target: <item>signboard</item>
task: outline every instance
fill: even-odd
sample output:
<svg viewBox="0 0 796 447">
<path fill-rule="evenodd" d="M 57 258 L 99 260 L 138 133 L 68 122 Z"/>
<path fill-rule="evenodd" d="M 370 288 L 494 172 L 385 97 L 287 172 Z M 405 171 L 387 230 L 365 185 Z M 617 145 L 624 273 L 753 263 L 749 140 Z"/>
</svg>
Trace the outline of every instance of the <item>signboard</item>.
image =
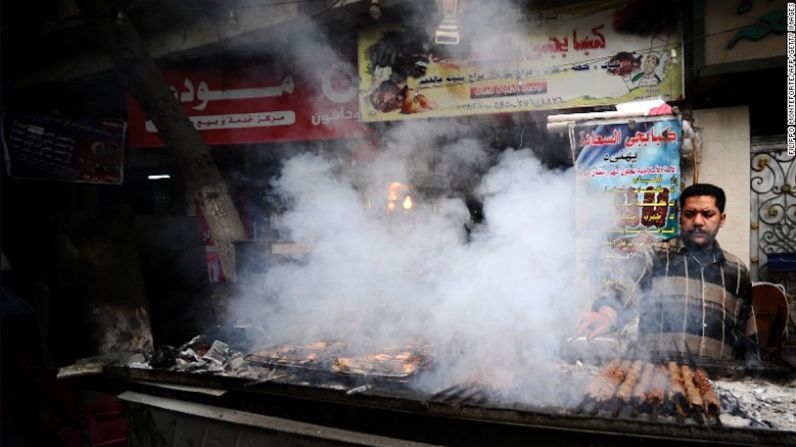
<svg viewBox="0 0 796 447">
<path fill-rule="evenodd" d="M 771 0 L 764 2 L 730 2 L 715 0 L 705 1 L 704 24 L 704 64 L 708 66 L 766 58 L 785 57 L 786 53 L 785 37 L 786 29 L 786 2 L 782 0 Z M 748 70 L 759 69 L 753 64 L 748 64 Z"/>
<path fill-rule="evenodd" d="M 286 141 L 348 138 L 361 135 L 363 131 L 356 101 L 357 83 L 352 71 L 344 64 L 336 64 L 320 72 L 317 77 L 301 77 L 288 73 L 277 76 L 256 71 L 235 73 L 232 77 L 229 72 L 213 70 L 196 71 L 168 70 L 163 73 L 175 96 L 182 103 L 183 109 L 208 145 L 223 145 Z M 130 126 L 130 145 L 134 147 L 157 147 L 167 145 L 158 135 L 156 126 L 145 114 L 136 100 L 128 96 L 128 110 Z"/>
<path fill-rule="evenodd" d="M 8 113 L 3 116 L 2 123 L 3 144 L 8 175 L 17 178 L 40 179 L 76 182 L 121 184 L 123 179 L 123 153 L 126 124 L 123 120 L 75 119 L 24 113 Z"/>
<path fill-rule="evenodd" d="M 613 104 L 651 97 L 661 97 L 666 100 L 683 99 L 682 39 L 679 22 L 670 30 L 654 35 L 620 33 L 614 30 L 616 15 L 627 2 L 614 2 L 607 7 L 602 2 L 546 9 L 533 21 L 521 24 L 521 32 L 489 29 L 486 33 L 469 28 L 470 40 L 456 45 L 428 45 L 429 40 L 422 30 L 396 27 L 382 27 L 361 31 L 358 41 L 359 75 L 359 105 L 365 122 L 552 109 Z M 469 34 L 462 31 L 463 39 Z"/>
<path fill-rule="evenodd" d="M 578 200 L 587 200 L 597 194 L 605 194 L 612 198 L 605 202 L 613 204 L 615 220 L 608 242 L 613 248 L 626 252 L 632 252 L 636 244 L 649 237 L 660 240 L 672 238 L 678 234 L 677 201 L 679 196 L 680 173 L 681 121 L 672 117 L 659 118 L 644 118 L 629 122 L 591 122 L 575 124 L 569 128 L 577 181 Z"/>
</svg>

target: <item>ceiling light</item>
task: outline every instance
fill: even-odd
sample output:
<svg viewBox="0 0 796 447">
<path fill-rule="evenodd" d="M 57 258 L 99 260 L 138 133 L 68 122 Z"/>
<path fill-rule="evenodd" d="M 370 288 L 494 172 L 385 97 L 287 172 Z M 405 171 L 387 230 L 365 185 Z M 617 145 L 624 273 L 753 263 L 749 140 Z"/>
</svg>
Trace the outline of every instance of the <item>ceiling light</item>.
<svg viewBox="0 0 796 447">
<path fill-rule="evenodd" d="M 381 19 L 382 13 L 379 0 L 372 0 L 371 5 L 369 11 L 371 17 L 375 20 Z"/>
</svg>

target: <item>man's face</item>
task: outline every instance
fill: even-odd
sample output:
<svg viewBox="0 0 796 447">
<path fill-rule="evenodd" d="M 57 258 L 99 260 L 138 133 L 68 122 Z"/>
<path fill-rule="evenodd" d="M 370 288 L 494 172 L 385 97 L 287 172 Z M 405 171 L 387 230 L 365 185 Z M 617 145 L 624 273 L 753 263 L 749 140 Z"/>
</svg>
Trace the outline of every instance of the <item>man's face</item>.
<svg viewBox="0 0 796 447">
<path fill-rule="evenodd" d="M 647 56 L 644 62 L 643 66 L 643 70 L 645 74 L 650 75 L 654 73 L 658 63 L 658 58 L 655 56 Z"/>
<path fill-rule="evenodd" d="M 681 211 L 680 218 L 681 233 L 685 241 L 690 245 L 699 248 L 706 248 L 712 245 L 719 230 L 723 225 L 726 219 L 726 213 L 721 213 L 717 207 L 715 197 L 711 196 L 693 196 L 687 198 Z"/>
</svg>

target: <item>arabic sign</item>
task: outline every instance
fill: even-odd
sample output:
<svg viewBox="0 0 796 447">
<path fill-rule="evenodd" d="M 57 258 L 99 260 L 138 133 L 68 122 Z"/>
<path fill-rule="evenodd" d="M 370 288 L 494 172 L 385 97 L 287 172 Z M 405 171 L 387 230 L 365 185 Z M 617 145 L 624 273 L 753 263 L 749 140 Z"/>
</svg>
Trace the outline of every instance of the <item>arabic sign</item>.
<svg viewBox="0 0 796 447">
<path fill-rule="evenodd" d="M 577 179 L 578 198 L 587 198 L 597 194 L 609 194 L 612 198 L 615 220 L 608 243 L 620 251 L 633 251 L 640 234 L 650 235 L 655 239 L 668 239 L 678 234 L 677 201 L 679 196 L 680 168 L 681 124 L 678 118 L 666 117 L 657 119 L 649 118 L 641 121 L 608 123 L 600 122 L 577 124 L 570 127 L 570 136 Z"/>
<path fill-rule="evenodd" d="M 287 73 L 279 77 L 238 73 L 233 78 L 221 71 L 190 71 L 168 70 L 163 73 L 175 96 L 182 103 L 183 109 L 208 145 L 220 145 L 283 141 L 349 138 L 361 135 L 363 131 L 356 101 L 356 79 L 343 64 L 336 64 L 321 72 L 317 79 L 297 77 Z M 155 124 L 147 118 L 137 101 L 128 96 L 128 110 L 130 126 L 130 145 L 136 147 L 150 147 L 165 146 L 165 142 L 158 136 Z"/>
<path fill-rule="evenodd" d="M 77 182 L 121 184 L 123 176 L 123 151 L 126 123 L 121 120 L 72 119 L 23 113 L 3 115 L 3 143 L 6 160 L 6 166 L 9 176 L 18 178 L 41 179 Z"/>
<path fill-rule="evenodd" d="M 521 34 L 507 32 L 503 36 L 491 29 L 488 36 L 475 36 L 455 47 L 441 45 L 429 48 L 428 39 L 421 30 L 394 27 L 363 30 L 358 39 L 360 109 L 365 122 L 522 111 L 614 104 L 643 98 L 660 96 L 666 100 L 682 99 L 683 95 L 683 74 L 680 28 L 665 34 L 643 37 L 633 34 L 620 34 L 613 30 L 614 16 L 623 4 L 611 7 L 596 3 L 541 11 L 536 23 L 525 23 Z M 452 56 L 449 51 L 459 51 L 458 55 Z"/>
</svg>

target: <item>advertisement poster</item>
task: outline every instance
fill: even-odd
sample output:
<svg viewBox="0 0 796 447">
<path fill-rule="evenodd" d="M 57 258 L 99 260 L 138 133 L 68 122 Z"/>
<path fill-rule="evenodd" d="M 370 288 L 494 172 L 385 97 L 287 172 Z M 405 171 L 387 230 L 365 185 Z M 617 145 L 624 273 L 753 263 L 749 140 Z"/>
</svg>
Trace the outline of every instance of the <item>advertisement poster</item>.
<svg viewBox="0 0 796 447">
<path fill-rule="evenodd" d="M 677 20 L 655 33 L 645 30 L 630 32 L 615 30 L 617 16 L 623 17 L 628 1 L 589 3 L 548 8 L 530 16 L 521 24 L 513 23 L 515 31 L 488 32 L 479 36 L 478 30 L 464 30 L 460 45 L 437 45 L 423 30 L 398 27 L 381 27 L 362 30 L 358 36 L 359 94 L 359 109 L 365 122 L 539 110 L 615 104 L 643 98 L 661 97 L 665 100 L 683 99 L 683 75 L 681 26 Z"/>
<path fill-rule="evenodd" d="M 680 191 L 680 176 L 681 120 L 670 116 L 659 118 L 641 118 L 636 121 L 612 122 L 590 122 L 574 124 L 570 128 L 570 137 L 575 163 L 578 200 L 589 200 L 596 195 L 606 195 L 611 199 L 604 202 L 613 205 L 614 221 L 607 244 L 622 252 L 633 252 L 635 245 L 647 239 L 662 240 L 676 236 L 679 231 L 677 212 L 677 203 Z"/>
<path fill-rule="evenodd" d="M 222 145 L 346 138 L 361 136 L 364 132 L 357 103 L 357 76 L 347 64 L 334 64 L 310 76 L 301 76 L 291 73 L 277 73 L 273 70 L 259 69 L 240 70 L 236 72 L 216 70 L 165 70 L 163 76 L 207 145 Z M 128 111 L 131 147 L 161 147 L 166 145 L 158 134 L 156 127 L 133 97 L 128 97 Z"/>
<path fill-rule="evenodd" d="M 121 184 L 123 180 L 123 154 L 126 124 L 123 120 L 81 119 L 72 119 L 56 116 L 39 115 L 26 113 L 5 113 L 2 119 L 2 136 L 8 176 L 19 178 L 107 184 Z"/>
</svg>

